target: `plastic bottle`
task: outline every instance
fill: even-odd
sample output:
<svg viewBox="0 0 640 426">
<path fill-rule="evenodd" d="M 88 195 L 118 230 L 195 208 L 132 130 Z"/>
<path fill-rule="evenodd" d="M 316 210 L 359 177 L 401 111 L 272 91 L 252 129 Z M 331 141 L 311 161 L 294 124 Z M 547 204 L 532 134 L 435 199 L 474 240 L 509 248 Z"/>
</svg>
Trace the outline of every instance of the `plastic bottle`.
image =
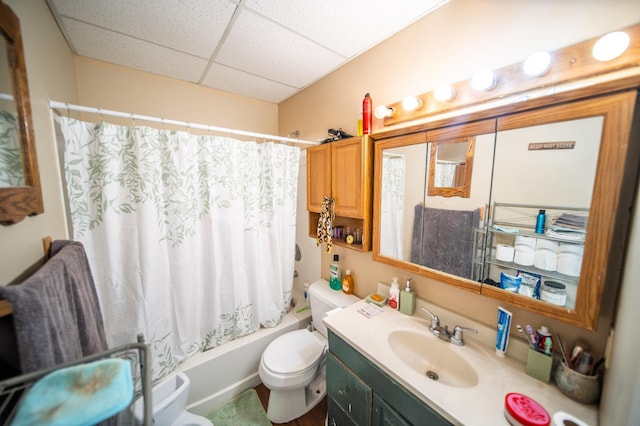
<svg viewBox="0 0 640 426">
<path fill-rule="evenodd" d="M 351 275 L 351 272 L 348 268 L 345 272 L 345 275 L 342 280 L 342 291 L 346 294 L 352 294 L 354 289 L 354 283 L 353 279 Z"/>
<path fill-rule="evenodd" d="M 535 233 L 542 234 L 544 233 L 546 217 L 545 211 L 544 209 L 540 209 L 536 220 Z"/>
<path fill-rule="evenodd" d="M 330 278 L 329 280 L 330 288 L 334 290 L 341 290 L 342 286 L 342 276 L 340 267 L 339 262 L 339 255 L 335 254 L 333 257 L 333 261 L 329 267 L 330 271 Z"/>
<path fill-rule="evenodd" d="M 372 133 L 372 120 L 373 116 L 372 105 L 372 100 L 369 93 L 366 93 L 362 105 L 363 132 L 364 136 Z"/>
<path fill-rule="evenodd" d="M 553 340 L 551 334 L 546 326 L 541 326 L 536 333 L 537 339 L 537 343 L 539 351 L 544 353 L 548 355 L 552 355 L 553 345 Z"/>
<path fill-rule="evenodd" d="M 416 304 L 415 293 L 410 287 L 410 283 L 411 279 L 410 278 L 406 280 L 406 286 L 404 290 L 400 294 L 400 311 L 407 315 L 412 315 L 415 311 Z"/>
<path fill-rule="evenodd" d="M 397 277 L 393 277 L 389 294 L 389 298 L 388 303 L 391 308 L 398 311 L 400 304 L 400 299 L 399 301 L 400 293 L 398 279 Z"/>
</svg>

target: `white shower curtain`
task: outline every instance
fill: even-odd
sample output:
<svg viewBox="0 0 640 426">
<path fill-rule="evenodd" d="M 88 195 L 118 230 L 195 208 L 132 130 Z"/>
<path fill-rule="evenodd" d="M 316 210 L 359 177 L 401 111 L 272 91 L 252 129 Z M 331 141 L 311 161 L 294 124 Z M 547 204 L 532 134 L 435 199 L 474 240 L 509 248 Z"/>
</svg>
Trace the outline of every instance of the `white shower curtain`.
<svg viewBox="0 0 640 426">
<path fill-rule="evenodd" d="M 396 156 L 390 157 L 383 154 L 382 163 L 382 186 L 380 240 L 380 251 L 383 255 L 399 259 L 403 259 L 403 232 L 405 177 L 405 160 L 403 156 Z"/>
<path fill-rule="evenodd" d="M 294 266 L 297 186 L 299 148 L 272 143 L 257 144 L 218 136 L 201 136 L 140 126 L 126 127 L 105 123 L 95 124 L 59 117 L 65 141 L 65 172 L 74 239 L 83 243 L 88 255 L 98 291 L 110 346 L 134 341 L 141 332 L 153 351 L 152 379 L 163 377 L 188 356 L 280 322 L 287 309 L 292 289 Z"/>
</svg>

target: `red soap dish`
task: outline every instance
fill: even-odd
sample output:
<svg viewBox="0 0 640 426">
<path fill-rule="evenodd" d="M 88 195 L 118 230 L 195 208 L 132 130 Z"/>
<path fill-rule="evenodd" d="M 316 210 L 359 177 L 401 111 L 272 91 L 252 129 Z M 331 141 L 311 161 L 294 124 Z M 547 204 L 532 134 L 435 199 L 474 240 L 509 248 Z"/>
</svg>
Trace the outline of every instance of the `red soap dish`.
<svg viewBox="0 0 640 426">
<path fill-rule="evenodd" d="M 514 426 L 548 426 L 551 422 L 551 418 L 547 411 L 539 403 L 525 395 L 517 393 L 508 393 L 505 397 L 505 410 L 504 414 L 508 422 Z"/>
</svg>

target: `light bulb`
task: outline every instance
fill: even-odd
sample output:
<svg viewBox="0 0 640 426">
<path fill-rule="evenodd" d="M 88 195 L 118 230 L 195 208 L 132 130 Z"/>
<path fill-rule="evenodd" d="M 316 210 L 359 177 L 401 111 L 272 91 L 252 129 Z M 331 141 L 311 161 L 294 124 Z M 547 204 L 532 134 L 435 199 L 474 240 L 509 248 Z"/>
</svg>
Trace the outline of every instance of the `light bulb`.
<svg viewBox="0 0 640 426">
<path fill-rule="evenodd" d="M 474 89 L 479 90 L 484 90 L 488 91 L 494 88 L 496 84 L 496 79 L 493 71 L 486 69 L 481 69 L 474 73 L 471 80 L 471 84 Z"/>
<path fill-rule="evenodd" d="M 449 84 L 441 84 L 435 87 L 434 94 L 435 99 L 441 102 L 453 100 L 456 96 L 456 92 L 454 88 Z"/>
<path fill-rule="evenodd" d="M 423 105 L 423 100 L 415 96 L 408 96 L 402 101 L 402 106 L 404 110 L 409 112 L 414 111 L 421 109 Z"/>
<path fill-rule="evenodd" d="M 545 74 L 549 70 L 551 63 L 551 57 L 549 53 L 545 52 L 536 52 L 527 58 L 523 65 L 523 69 L 526 74 L 530 76 L 540 76 Z"/>
<path fill-rule="evenodd" d="M 388 107 L 385 105 L 380 105 L 375 108 L 374 113 L 375 117 L 379 119 L 382 119 L 393 116 L 395 112 L 394 108 Z"/>
<path fill-rule="evenodd" d="M 624 32 L 618 31 L 616 32 L 608 33 L 600 38 L 595 44 L 592 50 L 592 54 L 595 59 L 599 61 L 608 61 L 616 58 L 626 51 L 630 43 L 630 38 L 628 34 Z"/>
</svg>

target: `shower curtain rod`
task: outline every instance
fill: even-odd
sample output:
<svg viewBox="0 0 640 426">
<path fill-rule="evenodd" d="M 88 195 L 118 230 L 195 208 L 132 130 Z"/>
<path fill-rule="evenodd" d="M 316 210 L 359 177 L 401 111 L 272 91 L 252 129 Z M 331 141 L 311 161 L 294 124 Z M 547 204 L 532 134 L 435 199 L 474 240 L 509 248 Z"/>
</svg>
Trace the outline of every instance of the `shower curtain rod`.
<svg viewBox="0 0 640 426">
<path fill-rule="evenodd" d="M 63 109 L 97 114 L 125 118 L 129 118 L 133 120 L 139 120 L 157 123 L 167 124 L 216 132 L 266 139 L 271 139 L 284 142 L 312 145 L 318 145 L 319 142 L 298 139 L 254 132 L 233 129 L 214 126 L 167 119 L 156 117 L 116 111 L 84 106 L 70 104 L 57 101 L 50 101 L 49 105 L 51 109 Z"/>
</svg>

